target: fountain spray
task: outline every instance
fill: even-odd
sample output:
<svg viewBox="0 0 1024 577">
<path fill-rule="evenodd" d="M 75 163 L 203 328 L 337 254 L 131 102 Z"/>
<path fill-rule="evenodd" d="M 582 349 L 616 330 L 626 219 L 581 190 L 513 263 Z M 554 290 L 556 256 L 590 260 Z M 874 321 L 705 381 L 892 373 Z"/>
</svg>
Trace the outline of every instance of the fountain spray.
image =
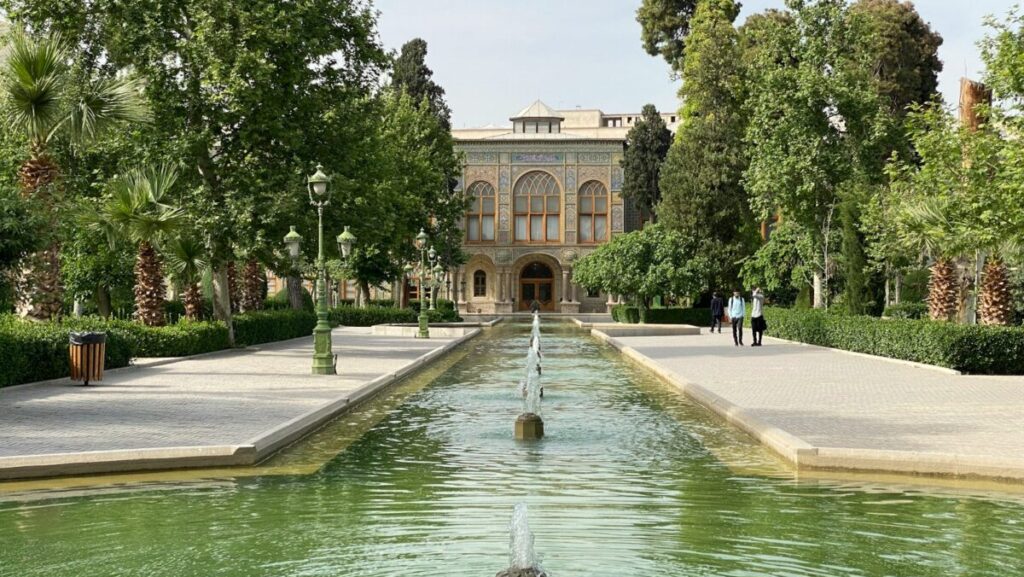
<svg viewBox="0 0 1024 577">
<path fill-rule="evenodd" d="M 539 328 L 540 322 L 539 315 L 535 312 L 532 329 L 530 345 L 527 357 L 525 386 L 524 409 L 515 422 L 515 438 L 521 440 L 535 440 L 544 437 L 544 424 L 540 414 L 540 400 L 541 394 L 540 373 L 540 333 Z"/>
<path fill-rule="evenodd" d="M 515 505 L 510 526 L 510 568 L 497 573 L 496 577 L 548 577 L 538 563 L 534 549 L 534 536 L 528 525 L 528 512 L 526 503 L 519 503 Z"/>
</svg>

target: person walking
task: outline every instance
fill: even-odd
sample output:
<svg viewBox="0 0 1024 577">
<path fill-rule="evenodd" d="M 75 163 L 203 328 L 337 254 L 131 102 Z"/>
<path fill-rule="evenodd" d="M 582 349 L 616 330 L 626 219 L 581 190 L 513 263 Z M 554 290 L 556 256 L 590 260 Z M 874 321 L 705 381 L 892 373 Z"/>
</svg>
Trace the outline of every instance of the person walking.
<svg viewBox="0 0 1024 577">
<path fill-rule="evenodd" d="M 739 290 L 737 289 L 733 291 L 733 296 L 729 299 L 728 306 L 728 313 L 731 320 L 732 330 L 734 341 L 734 346 L 743 346 L 743 326 L 744 318 L 746 313 L 745 302 Z"/>
<path fill-rule="evenodd" d="M 710 332 L 713 333 L 717 325 L 719 334 L 721 332 L 722 318 L 725 312 L 724 307 L 724 302 L 719 293 L 715 291 L 712 297 L 710 306 L 711 312 L 711 328 Z"/>
<path fill-rule="evenodd" d="M 763 337 L 767 324 L 763 316 L 764 295 L 759 287 L 755 287 L 752 293 L 752 307 L 751 312 L 753 341 L 752 346 L 762 346 Z"/>
</svg>

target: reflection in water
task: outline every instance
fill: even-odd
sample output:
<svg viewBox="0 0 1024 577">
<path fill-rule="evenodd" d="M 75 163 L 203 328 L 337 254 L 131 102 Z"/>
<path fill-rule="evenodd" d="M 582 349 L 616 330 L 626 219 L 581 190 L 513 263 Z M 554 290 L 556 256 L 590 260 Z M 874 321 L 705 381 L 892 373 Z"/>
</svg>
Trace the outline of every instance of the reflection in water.
<svg viewBox="0 0 1024 577">
<path fill-rule="evenodd" d="M 64 577 L 154 576 L 196 577 L 345 576 L 376 577 L 493 575 L 507 557 L 508 513 L 517 502 L 527 503 L 546 569 L 556 576 L 826 576 L 1001 577 L 1024 574 L 1024 504 L 1018 500 L 975 499 L 873 484 L 869 492 L 852 483 L 797 483 L 777 461 L 739 433 L 720 424 L 672 390 L 622 362 L 613 351 L 570 329 L 544 327 L 545 410 L 549 423 L 544 441 L 516 444 L 507 428 L 521 410 L 521 401 L 508 394 L 521 377 L 528 328 L 511 326 L 469 344 L 466 355 L 439 374 L 429 388 L 403 387 L 404 403 L 385 400 L 346 418 L 267 464 L 268 475 L 231 477 L 225 472 L 214 482 L 144 486 L 77 495 L 23 494 L 0 500 L 0 577 Z M 279 475 L 322 454 L 336 455 L 325 464 Z"/>
</svg>

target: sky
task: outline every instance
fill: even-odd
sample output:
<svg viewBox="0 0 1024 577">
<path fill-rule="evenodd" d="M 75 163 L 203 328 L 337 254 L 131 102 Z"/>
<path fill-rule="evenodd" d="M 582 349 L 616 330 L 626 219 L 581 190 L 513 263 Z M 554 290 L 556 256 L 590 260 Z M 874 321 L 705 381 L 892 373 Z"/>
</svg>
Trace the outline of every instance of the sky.
<svg viewBox="0 0 1024 577">
<path fill-rule="evenodd" d="M 598 108 L 608 113 L 638 112 L 645 103 L 653 103 L 661 110 L 676 110 L 679 81 L 671 80 L 667 63 L 660 57 L 649 56 L 642 48 L 635 12 L 641 0 L 373 0 L 380 13 L 378 27 L 383 46 L 397 51 L 406 40 L 421 36 L 428 44 L 427 64 L 434 72 L 434 79 L 445 89 L 455 128 L 509 124 L 508 117 L 538 99 L 557 109 Z M 978 77 L 984 72 L 976 44 L 987 33 L 982 21 L 986 15 L 1004 16 L 1019 0 L 915 0 L 917 10 L 945 40 L 939 52 L 945 68 L 940 76 L 940 89 L 947 102 L 957 103 L 960 76 Z M 743 0 L 743 10 L 738 21 L 766 8 L 783 8 L 784 0 Z"/>
</svg>

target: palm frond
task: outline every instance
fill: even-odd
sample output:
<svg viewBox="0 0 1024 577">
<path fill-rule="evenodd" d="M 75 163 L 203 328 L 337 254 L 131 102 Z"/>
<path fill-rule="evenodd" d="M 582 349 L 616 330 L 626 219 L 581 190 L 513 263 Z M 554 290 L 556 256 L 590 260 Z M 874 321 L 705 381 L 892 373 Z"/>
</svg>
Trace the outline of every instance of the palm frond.
<svg viewBox="0 0 1024 577">
<path fill-rule="evenodd" d="M 904 229 L 903 234 L 904 240 L 912 244 L 929 256 L 933 257 L 950 254 L 953 227 L 947 216 L 946 201 L 937 196 L 926 198 L 904 207 L 903 212 Z"/>
<path fill-rule="evenodd" d="M 186 284 L 196 282 L 209 266 L 209 262 L 205 246 L 193 236 L 179 236 L 166 244 L 164 252 L 165 261 L 174 278 Z"/>
<path fill-rule="evenodd" d="M 93 139 L 113 125 L 123 122 L 150 122 L 151 112 L 138 80 L 132 77 L 102 79 L 92 83 L 71 110 L 69 127 L 72 137 L 81 140 Z"/>
<path fill-rule="evenodd" d="M 9 110 L 6 120 L 9 128 L 26 134 L 37 143 L 44 143 L 54 131 L 62 125 L 66 116 L 62 98 L 66 89 L 69 52 L 66 42 L 60 34 L 54 34 L 37 40 L 29 37 L 22 30 L 11 33 L 8 52 L 0 70 L 0 81 L 2 85 L 2 96 Z"/>
</svg>

